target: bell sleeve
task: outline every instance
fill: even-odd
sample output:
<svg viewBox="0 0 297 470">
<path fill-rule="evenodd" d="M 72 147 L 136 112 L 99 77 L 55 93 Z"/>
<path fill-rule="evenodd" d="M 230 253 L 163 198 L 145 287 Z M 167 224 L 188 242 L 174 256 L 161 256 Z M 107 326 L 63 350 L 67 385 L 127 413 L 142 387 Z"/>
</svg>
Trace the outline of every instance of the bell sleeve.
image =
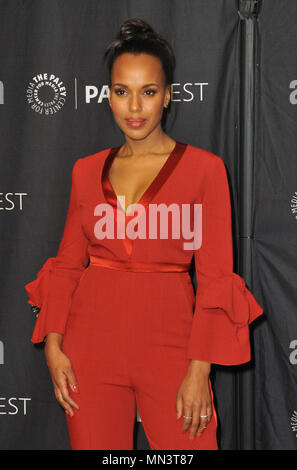
<svg viewBox="0 0 297 470">
<path fill-rule="evenodd" d="M 249 331 L 249 324 L 262 314 L 263 310 L 253 295 L 246 286 L 244 279 L 233 271 L 233 251 L 230 194 L 226 170 L 223 160 L 218 156 L 214 154 L 209 165 L 210 169 L 205 181 L 205 188 L 202 201 L 202 243 L 200 248 L 194 251 L 197 286 L 195 307 L 190 335 L 187 346 L 187 358 L 194 359 L 224 365 L 234 365 L 249 362 L 251 358 Z"/>
<path fill-rule="evenodd" d="M 77 174 L 80 158 L 75 163 L 72 170 L 72 180 L 69 204 L 63 234 L 56 257 L 48 258 L 38 273 L 35 280 L 25 285 L 25 289 L 29 297 L 28 302 L 34 312 L 38 312 L 36 316 L 37 318 L 30 342 L 37 343 L 45 341 L 46 335 L 50 332 L 56 332 L 64 334 L 68 315 L 71 305 L 72 296 L 82 274 L 88 263 L 89 258 L 87 249 L 88 241 L 83 231 L 81 224 L 79 203 L 77 193 Z"/>
</svg>

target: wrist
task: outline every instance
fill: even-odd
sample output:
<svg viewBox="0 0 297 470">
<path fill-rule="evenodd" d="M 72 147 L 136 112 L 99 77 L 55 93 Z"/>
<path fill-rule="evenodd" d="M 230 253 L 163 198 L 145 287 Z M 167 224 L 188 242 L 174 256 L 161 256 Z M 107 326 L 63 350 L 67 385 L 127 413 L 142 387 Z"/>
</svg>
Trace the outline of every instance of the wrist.
<svg viewBox="0 0 297 470">
<path fill-rule="evenodd" d="M 194 372 L 198 372 L 205 375 L 209 375 L 211 370 L 211 363 L 204 361 L 203 361 L 192 359 L 189 365 L 189 370 L 190 370 Z"/>
<path fill-rule="evenodd" d="M 53 332 L 48 332 L 45 339 L 45 344 L 46 348 L 55 349 L 59 348 L 60 349 L 62 341 L 63 335 L 59 333 Z"/>
</svg>

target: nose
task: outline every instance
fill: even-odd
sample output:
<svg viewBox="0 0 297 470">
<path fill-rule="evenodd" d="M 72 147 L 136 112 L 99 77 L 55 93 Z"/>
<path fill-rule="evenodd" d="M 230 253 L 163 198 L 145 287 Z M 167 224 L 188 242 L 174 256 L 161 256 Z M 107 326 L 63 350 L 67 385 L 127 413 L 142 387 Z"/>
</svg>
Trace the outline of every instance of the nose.
<svg viewBox="0 0 297 470">
<path fill-rule="evenodd" d="M 139 111 L 141 108 L 141 101 L 137 93 L 132 93 L 130 99 L 129 103 L 129 107 L 130 111 Z"/>
</svg>

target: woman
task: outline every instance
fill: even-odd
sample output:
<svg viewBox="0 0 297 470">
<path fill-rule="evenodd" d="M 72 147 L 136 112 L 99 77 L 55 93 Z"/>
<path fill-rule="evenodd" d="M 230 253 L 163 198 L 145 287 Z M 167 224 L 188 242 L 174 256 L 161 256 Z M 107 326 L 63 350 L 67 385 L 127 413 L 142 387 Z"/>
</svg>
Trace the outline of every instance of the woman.
<svg viewBox="0 0 297 470">
<path fill-rule="evenodd" d="M 30 298 L 29 303 L 40 310 L 31 341 L 35 343 L 46 340 L 45 353 L 57 400 L 65 409 L 71 449 L 133 449 L 133 427 L 137 405 L 151 449 L 218 449 L 216 436 L 217 420 L 209 374 L 212 363 L 227 365 L 240 364 L 250 361 L 249 323 L 264 312 L 239 275 L 233 272 L 230 196 L 225 167 L 220 157 L 203 149 L 174 140 L 164 132 L 161 123 L 170 101 L 170 85 L 173 81 L 174 55 L 169 45 L 142 20 L 133 17 L 124 22 L 117 37 L 106 49 L 110 78 L 109 104 L 116 122 L 125 135 L 125 144 L 105 149 L 76 161 L 73 168 L 70 201 L 63 237 L 56 257 L 48 259 L 35 280 L 25 286 Z M 153 216 L 156 205 L 163 208 L 161 225 L 167 221 L 168 233 L 156 236 L 156 220 Z M 196 300 L 188 270 L 194 254 L 198 286 Z M 202 204 L 202 243 L 199 243 L 197 218 Z M 184 242 L 194 236 L 194 243 Z"/>
</svg>

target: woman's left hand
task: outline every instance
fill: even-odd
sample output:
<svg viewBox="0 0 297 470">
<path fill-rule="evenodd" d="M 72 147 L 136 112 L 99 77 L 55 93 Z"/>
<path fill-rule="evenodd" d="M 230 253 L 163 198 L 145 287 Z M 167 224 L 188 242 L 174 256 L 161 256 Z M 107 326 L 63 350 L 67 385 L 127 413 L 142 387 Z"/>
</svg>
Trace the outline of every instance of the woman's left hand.
<svg viewBox="0 0 297 470">
<path fill-rule="evenodd" d="M 190 439 L 193 439 L 196 434 L 201 434 L 210 421 L 212 416 L 212 405 L 209 384 L 210 363 L 208 363 L 196 360 L 192 360 L 190 364 L 187 372 L 177 392 L 176 409 L 179 420 L 181 416 L 191 417 L 193 419 L 183 418 L 182 432 L 185 432 L 190 426 Z M 208 414 L 208 418 L 201 418 L 200 415 L 204 416 Z"/>
</svg>

